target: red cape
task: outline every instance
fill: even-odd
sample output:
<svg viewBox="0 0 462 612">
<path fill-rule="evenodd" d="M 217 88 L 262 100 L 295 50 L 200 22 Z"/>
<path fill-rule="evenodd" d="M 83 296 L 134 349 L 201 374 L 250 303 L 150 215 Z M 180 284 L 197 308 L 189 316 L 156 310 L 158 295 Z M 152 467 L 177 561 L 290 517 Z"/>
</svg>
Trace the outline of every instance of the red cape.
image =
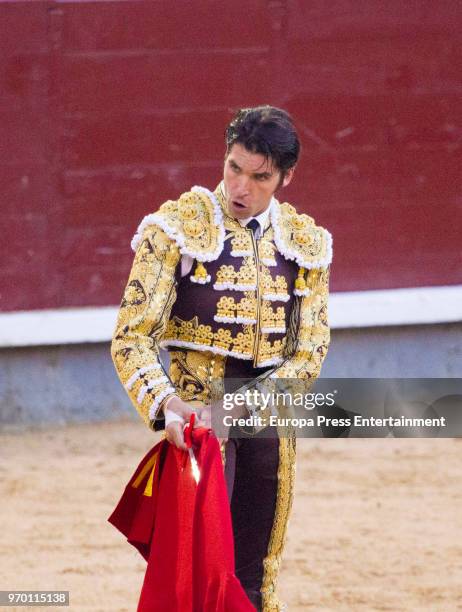
<svg viewBox="0 0 462 612">
<path fill-rule="evenodd" d="M 234 573 L 234 551 L 231 515 L 218 440 L 210 429 L 199 428 L 192 431 L 195 454 L 200 470 L 199 484 L 194 481 L 189 455 L 163 440 L 151 449 L 143 459 L 127 485 L 118 505 L 108 520 L 127 537 L 128 541 L 137 548 L 148 563 L 138 606 L 138 612 L 256 612 Z"/>
</svg>

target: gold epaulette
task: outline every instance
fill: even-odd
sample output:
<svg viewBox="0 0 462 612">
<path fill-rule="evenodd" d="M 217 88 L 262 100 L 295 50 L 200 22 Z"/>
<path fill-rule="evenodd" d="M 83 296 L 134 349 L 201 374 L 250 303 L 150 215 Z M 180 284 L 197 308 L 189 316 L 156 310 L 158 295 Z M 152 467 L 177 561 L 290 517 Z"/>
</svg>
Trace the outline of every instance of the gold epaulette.
<svg viewBox="0 0 462 612">
<path fill-rule="evenodd" d="M 301 267 L 309 270 L 328 267 L 332 260 L 332 236 L 325 228 L 315 225 L 313 218 L 305 214 L 298 214 L 292 205 L 286 202 L 281 204 L 275 203 L 272 208 L 272 221 L 275 243 L 280 253 L 287 259 L 293 260 Z"/>
<path fill-rule="evenodd" d="M 206 188 L 195 186 L 189 192 L 183 193 L 177 201 L 170 200 L 161 205 L 157 212 L 147 215 L 141 222 L 131 243 L 132 249 L 136 251 L 146 227 L 150 225 L 155 225 L 161 228 L 169 238 L 177 244 L 181 254 L 190 256 L 200 262 L 213 261 L 218 258 L 223 249 L 224 237 L 224 227 L 222 211 L 216 196 Z"/>
</svg>

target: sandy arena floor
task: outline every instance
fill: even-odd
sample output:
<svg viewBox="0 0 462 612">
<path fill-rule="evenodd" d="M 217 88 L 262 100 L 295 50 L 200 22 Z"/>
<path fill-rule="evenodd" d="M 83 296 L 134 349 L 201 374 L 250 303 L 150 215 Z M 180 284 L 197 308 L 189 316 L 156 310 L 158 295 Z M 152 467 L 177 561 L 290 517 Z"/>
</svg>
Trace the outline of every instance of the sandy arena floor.
<svg viewBox="0 0 462 612">
<path fill-rule="evenodd" d="M 400 439 L 392 440 L 304 440 L 298 441 L 297 490 L 279 585 L 280 597 L 288 603 L 290 611 L 429 611 L 448 612 L 462 609 L 462 440 Z M 140 421 L 71 426 L 50 431 L 0 434 L 0 522 L 2 529 L 0 567 L 1 589 L 70 590 L 71 611 L 114 612 L 135 612 L 145 568 L 143 559 L 106 520 L 142 456 L 157 440 Z"/>
</svg>

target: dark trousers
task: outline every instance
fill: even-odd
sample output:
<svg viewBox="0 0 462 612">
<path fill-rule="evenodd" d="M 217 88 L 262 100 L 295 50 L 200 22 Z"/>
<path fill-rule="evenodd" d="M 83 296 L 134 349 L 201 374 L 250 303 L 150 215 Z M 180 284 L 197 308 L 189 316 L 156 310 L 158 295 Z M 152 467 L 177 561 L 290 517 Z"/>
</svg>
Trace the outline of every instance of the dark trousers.
<svg viewBox="0 0 462 612">
<path fill-rule="evenodd" d="M 270 537 L 275 515 L 278 481 L 277 477 L 279 460 L 279 439 L 275 437 L 264 437 L 264 431 L 250 438 L 230 438 L 226 444 L 225 459 L 225 475 L 231 507 L 235 552 L 235 572 L 249 598 L 258 612 L 262 612 L 262 598 L 261 589 L 264 570 L 263 561 L 267 554 Z"/>
</svg>

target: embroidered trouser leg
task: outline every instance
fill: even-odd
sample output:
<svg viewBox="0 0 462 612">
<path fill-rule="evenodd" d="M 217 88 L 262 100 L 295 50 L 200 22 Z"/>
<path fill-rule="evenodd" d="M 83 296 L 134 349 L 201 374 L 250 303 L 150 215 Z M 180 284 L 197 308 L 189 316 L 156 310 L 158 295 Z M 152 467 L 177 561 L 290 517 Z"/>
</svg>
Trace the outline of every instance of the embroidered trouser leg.
<svg viewBox="0 0 462 612">
<path fill-rule="evenodd" d="M 282 609 L 275 595 L 275 587 L 292 499 L 295 450 L 294 443 L 286 438 L 268 437 L 268 432 L 261 432 L 254 437 L 230 439 L 226 446 L 225 474 L 231 505 L 234 537 L 236 574 L 251 601 L 259 612 L 277 612 Z"/>
</svg>

